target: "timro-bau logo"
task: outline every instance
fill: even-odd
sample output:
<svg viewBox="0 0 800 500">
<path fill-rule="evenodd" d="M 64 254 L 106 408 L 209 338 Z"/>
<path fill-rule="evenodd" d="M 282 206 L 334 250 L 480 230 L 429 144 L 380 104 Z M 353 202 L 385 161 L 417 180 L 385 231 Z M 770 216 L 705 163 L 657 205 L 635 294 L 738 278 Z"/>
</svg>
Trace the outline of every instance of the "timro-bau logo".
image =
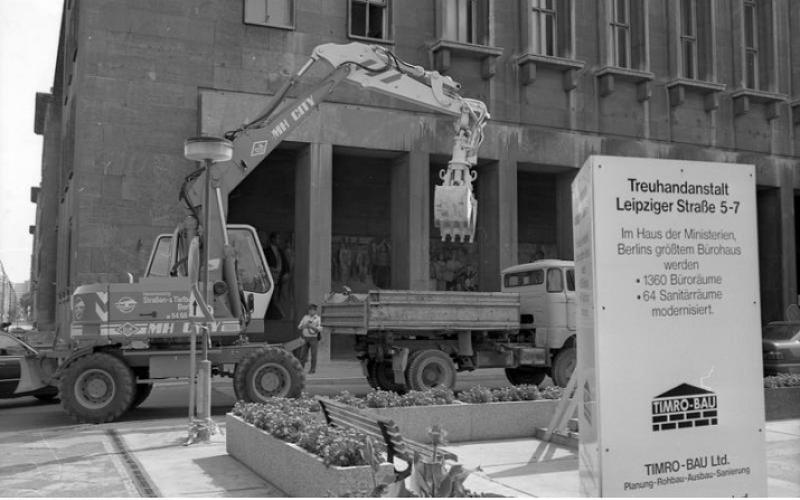
<svg viewBox="0 0 800 500">
<path fill-rule="evenodd" d="M 672 430 L 695 427 L 700 427 L 718 424 L 717 403 L 717 397 L 714 392 L 684 383 L 656 397 L 652 402 L 652 431 Z"/>
</svg>

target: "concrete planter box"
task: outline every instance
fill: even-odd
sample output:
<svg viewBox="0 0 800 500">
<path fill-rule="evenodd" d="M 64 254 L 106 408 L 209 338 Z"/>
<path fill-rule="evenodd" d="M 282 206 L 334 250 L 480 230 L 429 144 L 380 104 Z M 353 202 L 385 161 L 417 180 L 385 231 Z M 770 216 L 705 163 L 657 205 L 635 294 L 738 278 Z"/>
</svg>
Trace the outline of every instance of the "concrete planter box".
<svg viewBox="0 0 800 500">
<path fill-rule="evenodd" d="M 787 387 L 783 388 L 764 389 L 765 405 L 766 420 L 777 420 L 793 418 L 800 418 L 800 387 Z"/>
<path fill-rule="evenodd" d="M 502 402 L 479 404 L 461 404 L 426 406 L 386 408 L 368 408 L 364 410 L 392 420 L 397 424 L 402 435 L 407 438 L 424 444 L 430 441 L 427 431 L 432 425 L 437 424 L 447 431 L 447 441 L 451 443 L 467 441 L 478 441 L 527 437 L 533 437 L 536 427 L 548 427 L 559 400 L 536 400 L 534 401 Z"/>
<path fill-rule="evenodd" d="M 360 491 L 371 491 L 373 487 L 373 472 L 369 466 L 342 467 L 336 466 L 326 466 L 320 458 L 295 445 L 275 438 L 238 417 L 228 413 L 226 417 L 226 448 L 228 453 L 257 473 L 262 478 L 292 497 L 339 497 Z M 375 475 L 379 478 L 393 471 L 393 465 L 385 463 Z"/>
</svg>

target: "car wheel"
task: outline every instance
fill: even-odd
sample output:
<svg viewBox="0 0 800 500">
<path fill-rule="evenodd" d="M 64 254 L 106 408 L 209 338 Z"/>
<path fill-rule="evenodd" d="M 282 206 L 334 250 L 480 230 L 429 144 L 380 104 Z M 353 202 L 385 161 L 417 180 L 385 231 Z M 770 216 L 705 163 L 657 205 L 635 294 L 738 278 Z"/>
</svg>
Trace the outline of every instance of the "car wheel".
<svg viewBox="0 0 800 500">
<path fill-rule="evenodd" d="M 131 405 L 130 409 L 134 409 L 139 407 L 149 396 L 151 394 L 153 387 L 153 383 L 139 383 L 136 387 L 136 392 Z"/>
</svg>

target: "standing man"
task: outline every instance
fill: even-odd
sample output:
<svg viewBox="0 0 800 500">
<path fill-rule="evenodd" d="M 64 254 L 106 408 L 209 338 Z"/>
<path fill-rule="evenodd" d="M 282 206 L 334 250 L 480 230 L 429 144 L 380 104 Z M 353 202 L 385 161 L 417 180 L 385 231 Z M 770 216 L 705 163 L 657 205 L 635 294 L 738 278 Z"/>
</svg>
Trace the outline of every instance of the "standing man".
<svg viewBox="0 0 800 500">
<path fill-rule="evenodd" d="M 304 368 L 305 368 L 309 353 L 311 354 L 311 364 L 309 374 L 315 373 L 317 358 L 318 343 L 321 337 L 321 319 L 317 312 L 317 306 L 314 304 L 309 304 L 308 309 L 308 313 L 302 319 L 298 327 L 302 334 L 302 337 L 305 342 L 300 360 Z"/>
</svg>

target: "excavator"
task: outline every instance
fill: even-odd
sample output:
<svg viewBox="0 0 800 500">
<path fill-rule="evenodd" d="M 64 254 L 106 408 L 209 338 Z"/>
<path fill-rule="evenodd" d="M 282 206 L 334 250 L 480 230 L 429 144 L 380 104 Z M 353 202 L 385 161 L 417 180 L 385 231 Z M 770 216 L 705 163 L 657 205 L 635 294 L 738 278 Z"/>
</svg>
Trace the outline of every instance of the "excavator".
<svg viewBox="0 0 800 500">
<path fill-rule="evenodd" d="M 189 213 L 173 233 L 157 237 L 144 276 L 135 283 L 89 284 L 77 287 L 72 296 L 69 338 L 57 340 L 53 356 L 60 361 L 53 377 L 59 385 L 63 408 L 79 422 L 109 422 L 145 401 L 156 381 L 186 377 L 195 358 L 195 347 L 190 334 L 201 321 L 207 330 L 203 348 L 215 374 L 232 377 L 237 400 L 262 401 L 273 396 L 296 397 L 303 391 L 305 380 L 302 368 L 291 352 L 303 343 L 298 339 L 276 339 L 267 334 L 264 342 L 250 341 L 262 328 L 275 285 L 254 227 L 227 223 L 227 197 L 343 81 L 405 101 L 454 118 L 454 139 L 451 161 L 438 173 L 443 184 L 435 186 L 433 214 L 443 240 L 474 241 L 478 205 L 471 186 L 477 175 L 473 170 L 489 114 L 483 101 L 461 97 L 459 84 L 451 78 L 403 61 L 385 47 L 357 43 L 317 45 L 308 61 L 286 81 L 259 115 L 225 135 L 232 159 L 199 168 L 187 177 L 179 193 Z M 287 97 L 317 62 L 325 62 L 333 69 L 310 90 L 287 103 Z M 209 137 L 188 138 L 185 148 L 202 148 Z M 204 292 L 197 284 L 206 273 Z"/>
</svg>

